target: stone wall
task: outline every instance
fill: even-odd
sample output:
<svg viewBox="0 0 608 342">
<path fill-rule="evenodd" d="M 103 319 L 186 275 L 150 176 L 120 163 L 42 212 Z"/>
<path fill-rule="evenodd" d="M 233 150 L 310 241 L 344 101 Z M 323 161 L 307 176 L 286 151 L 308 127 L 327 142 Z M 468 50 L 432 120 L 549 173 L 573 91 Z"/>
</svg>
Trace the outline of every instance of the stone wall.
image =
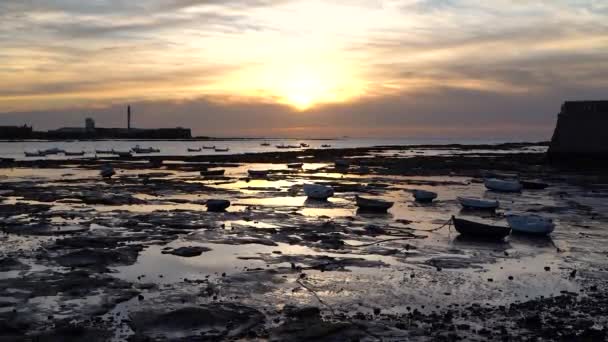
<svg viewBox="0 0 608 342">
<path fill-rule="evenodd" d="M 608 101 L 567 101 L 562 106 L 561 111 L 558 116 L 558 121 L 552 139 L 549 150 L 549 156 L 552 160 L 580 157 L 608 157 Z"/>
</svg>

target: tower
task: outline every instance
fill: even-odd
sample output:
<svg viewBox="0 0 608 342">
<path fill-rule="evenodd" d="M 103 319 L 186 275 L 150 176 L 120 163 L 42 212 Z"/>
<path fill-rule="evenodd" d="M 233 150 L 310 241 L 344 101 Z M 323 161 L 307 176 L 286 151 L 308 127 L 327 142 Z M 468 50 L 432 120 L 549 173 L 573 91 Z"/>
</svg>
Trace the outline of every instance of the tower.
<svg viewBox="0 0 608 342">
<path fill-rule="evenodd" d="M 130 105 L 128 105 L 127 112 L 127 129 L 130 130 L 131 126 L 131 110 Z"/>
</svg>

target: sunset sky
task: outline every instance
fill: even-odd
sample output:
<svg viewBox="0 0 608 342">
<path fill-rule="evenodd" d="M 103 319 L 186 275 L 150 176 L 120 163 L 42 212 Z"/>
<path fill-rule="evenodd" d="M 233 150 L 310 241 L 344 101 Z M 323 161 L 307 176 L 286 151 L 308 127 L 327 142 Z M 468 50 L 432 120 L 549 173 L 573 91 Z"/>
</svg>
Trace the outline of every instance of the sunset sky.
<svg viewBox="0 0 608 342">
<path fill-rule="evenodd" d="M 0 124 L 33 124 L 36 129 L 81 125 L 88 115 L 104 126 L 123 126 L 126 102 L 133 105 L 136 127 L 191 126 L 194 134 L 217 136 L 287 136 L 310 137 L 336 136 L 439 137 L 504 137 L 526 139 L 545 139 L 550 137 L 561 102 L 571 99 L 608 99 L 608 0 L 494 0 L 490 1 L 456 0 L 146 0 L 0 0 Z"/>
</svg>

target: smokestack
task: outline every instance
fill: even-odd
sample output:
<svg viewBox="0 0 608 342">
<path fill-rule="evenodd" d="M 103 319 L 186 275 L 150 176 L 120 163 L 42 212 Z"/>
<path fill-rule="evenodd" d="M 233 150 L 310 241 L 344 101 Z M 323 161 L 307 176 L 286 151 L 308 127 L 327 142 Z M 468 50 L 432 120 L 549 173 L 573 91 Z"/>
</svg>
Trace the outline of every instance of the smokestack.
<svg viewBox="0 0 608 342">
<path fill-rule="evenodd" d="M 131 110 L 130 105 L 128 105 L 128 109 L 127 113 L 128 111 L 127 120 L 127 127 L 129 131 L 131 127 Z"/>
</svg>

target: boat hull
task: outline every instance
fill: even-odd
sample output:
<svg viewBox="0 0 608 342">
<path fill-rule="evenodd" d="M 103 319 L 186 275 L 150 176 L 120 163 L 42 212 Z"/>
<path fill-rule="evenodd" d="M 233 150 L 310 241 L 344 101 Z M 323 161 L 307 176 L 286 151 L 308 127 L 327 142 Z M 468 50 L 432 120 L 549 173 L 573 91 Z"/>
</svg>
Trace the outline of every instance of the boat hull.
<svg viewBox="0 0 608 342">
<path fill-rule="evenodd" d="M 385 212 L 392 207 L 394 203 L 392 202 L 382 200 L 370 199 L 358 196 L 356 196 L 356 204 L 360 211 L 377 212 Z"/>
<path fill-rule="evenodd" d="M 526 234 L 535 235 L 542 235 L 542 236 L 550 234 L 555 230 L 555 226 L 552 220 L 538 216 L 534 215 L 507 215 L 506 218 L 509 225 L 514 233 Z"/>
<path fill-rule="evenodd" d="M 495 226 L 472 221 L 470 221 L 453 217 L 452 220 L 456 231 L 465 236 L 472 237 L 492 239 L 503 239 L 511 233 L 511 228 L 509 227 Z"/>
</svg>

